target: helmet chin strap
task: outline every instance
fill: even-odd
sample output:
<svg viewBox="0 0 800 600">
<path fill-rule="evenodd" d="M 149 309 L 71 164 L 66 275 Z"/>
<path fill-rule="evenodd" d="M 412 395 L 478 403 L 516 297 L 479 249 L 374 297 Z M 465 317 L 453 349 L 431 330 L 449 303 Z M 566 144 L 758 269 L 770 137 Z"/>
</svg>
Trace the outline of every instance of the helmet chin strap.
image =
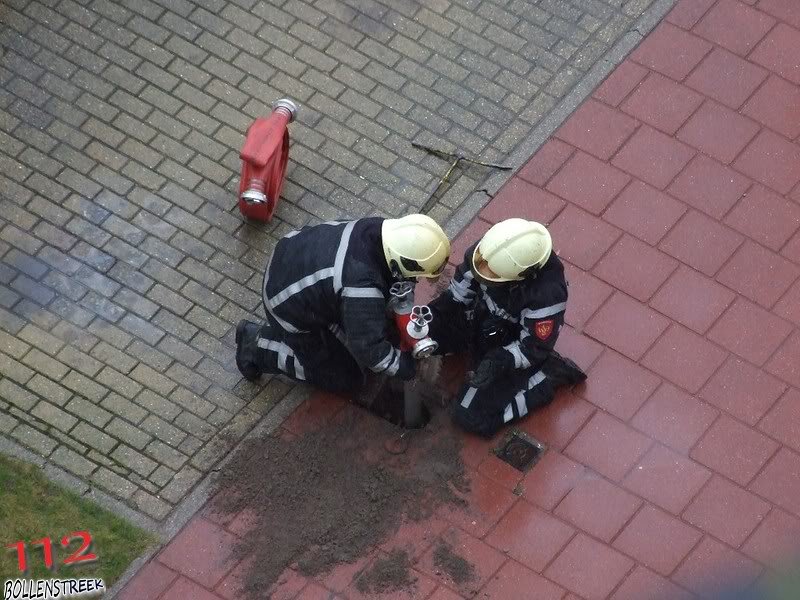
<svg viewBox="0 0 800 600">
<path fill-rule="evenodd" d="M 416 278 L 405 276 L 400 269 L 397 261 L 393 259 L 390 263 L 390 270 L 392 278 L 396 281 L 400 282 L 404 281 L 408 281 L 415 282 Z"/>
<path fill-rule="evenodd" d="M 531 266 L 523 271 L 520 275 L 521 275 L 522 279 L 536 279 L 541 268 L 542 267 L 536 266 Z"/>
</svg>

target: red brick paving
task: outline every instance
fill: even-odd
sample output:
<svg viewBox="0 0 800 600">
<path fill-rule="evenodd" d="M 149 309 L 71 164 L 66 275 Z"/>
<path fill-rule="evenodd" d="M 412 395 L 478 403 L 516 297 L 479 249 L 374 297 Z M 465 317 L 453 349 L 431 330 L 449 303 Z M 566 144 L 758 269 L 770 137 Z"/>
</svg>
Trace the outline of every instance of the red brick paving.
<svg viewBox="0 0 800 600">
<path fill-rule="evenodd" d="M 748 99 L 764 80 L 767 76 L 767 71 L 721 48 L 717 48 L 708 55 L 687 80 L 688 86 L 729 107 L 736 110 Z"/>
<path fill-rule="evenodd" d="M 526 566 L 539 572 L 543 570 L 571 539 L 576 532 L 573 528 L 524 501 L 519 501 L 515 505 L 486 538 L 487 543 Z"/>
<path fill-rule="evenodd" d="M 684 204 L 646 184 L 637 180 L 631 183 L 617 198 L 604 213 L 603 218 L 625 231 L 652 245 L 657 244 L 675 224 L 687 209 Z"/>
<path fill-rule="evenodd" d="M 718 416 L 717 410 L 665 381 L 630 421 L 636 428 L 677 451 L 687 453 Z"/>
<path fill-rule="evenodd" d="M 515 215 L 547 221 L 572 283 L 566 330 L 559 345 L 589 370 L 588 383 L 523 421 L 519 427 L 551 446 L 534 470 L 522 476 L 490 455 L 495 443 L 466 436 L 463 455 L 474 479 L 469 512 L 444 511 L 429 523 L 404 525 L 382 548 L 408 548 L 420 580 L 416 593 L 397 596 L 449 600 L 479 592 L 482 598 L 592 599 L 637 600 L 660 592 L 678 600 L 715 583 L 728 583 L 731 572 L 754 577 L 798 547 L 800 532 L 800 172 L 800 5 L 794 0 L 680 0 L 668 16 L 537 153 L 454 242 L 453 262 L 460 261 L 465 248 L 498 220 Z M 237 577 L 245 567 L 229 559 L 237 520 L 226 523 L 203 511 L 128 584 L 122 599 L 235 598 Z M 352 581 L 377 553 L 311 582 L 290 571 L 274 592 L 276 598 L 359 598 Z M 440 535 L 477 566 L 478 581 L 460 587 L 435 568 L 431 554 Z M 342 401 L 318 394 L 285 423 L 287 430 L 297 434 L 337 413 Z"/>
<path fill-rule="evenodd" d="M 687 554 L 702 537 L 701 533 L 680 520 L 655 507 L 648 505 L 638 512 L 614 542 L 614 547 L 630 556 L 636 557 L 642 564 L 665 576 L 673 572 Z"/>
<path fill-rule="evenodd" d="M 565 497 L 554 512 L 554 514 L 575 526 L 607 543 L 614 538 L 628 520 L 635 514 L 641 503 L 639 499 L 599 476 L 585 476 Z"/>
<path fill-rule="evenodd" d="M 785 384 L 761 369 L 735 357 L 730 357 L 701 391 L 700 397 L 749 425 L 755 425 L 774 403 L 786 388 Z"/>
<path fill-rule="evenodd" d="M 674 134 L 677 130 L 699 106 L 703 100 L 702 96 L 662 75 L 654 73 L 646 78 L 622 105 L 621 109 L 630 115 L 666 133 Z"/>
<path fill-rule="evenodd" d="M 630 419 L 658 386 L 660 381 L 658 377 L 626 358 L 611 350 L 606 350 L 592 368 L 591 377 L 583 388 L 583 396 L 595 405 L 622 419 Z"/>
<path fill-rule="evenodd" d="M 699 153 L 670 186 L 669 192 L 676 198 L 716 219 L 723 217 L 736 203 L 751 184 L 747 178 L 740 174 L 705 155 Z"/>
<path fill-rule="evenodd" d="M 735 298 L 735 294 L 712 279 L 682 264 L 650 301 L 650 305 L 658 311 L 700 334 L 706 332 L 717 320 Z"/>
</svg>

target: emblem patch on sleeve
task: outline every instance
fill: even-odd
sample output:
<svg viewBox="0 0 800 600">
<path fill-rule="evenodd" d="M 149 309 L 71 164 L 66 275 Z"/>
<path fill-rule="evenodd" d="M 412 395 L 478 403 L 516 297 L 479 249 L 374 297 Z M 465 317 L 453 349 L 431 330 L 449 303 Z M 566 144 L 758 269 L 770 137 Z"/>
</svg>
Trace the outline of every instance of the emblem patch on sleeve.
<svg viewBox="0 0 800 600">
<path fill-rule="evenodd" d="M 545 342 L 551 335 L 553 331 L 555 323 L 553 319 L 549 319 L 536 322 L 534 326 L 534 332 L 537 338 Z"/>
</svg>

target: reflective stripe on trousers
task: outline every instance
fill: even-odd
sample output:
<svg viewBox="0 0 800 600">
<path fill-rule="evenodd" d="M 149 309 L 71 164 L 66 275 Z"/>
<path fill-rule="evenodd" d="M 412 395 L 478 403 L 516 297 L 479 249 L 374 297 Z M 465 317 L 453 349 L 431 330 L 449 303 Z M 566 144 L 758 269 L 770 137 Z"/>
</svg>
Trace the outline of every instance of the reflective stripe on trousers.
<svg viewBox="0 0 800 600">
<path fill-rule="evenodd" d="M 514 398 L 514 402 L 507 405 L 504 412 L 504 423 L 507 423 L 514 418 L 514 404 L 516 404 L 517 412 L 517 417 L 524 417 L 528 412 L 525 394 L 543 381 L 547 376 L 540 370 L 533 374 L 528 380 L 526 389 L 518 391 Z"/>
<path fill-rule="evenodd" d="M 305 375 L 304 370 L 300 362 L 297 358 L 294 352 L 287 344 L 265 338 L 259 337 L 257 341 L 257 346 L 262 349 L 274 352 L 278 355 L 278 369 L 286 375 L 292 375 L 288 372 L 287 361 L 287 357 L 292 357 L 294 369 L 294 377 L 300 380 L 305 380 Z"/>
</svg>

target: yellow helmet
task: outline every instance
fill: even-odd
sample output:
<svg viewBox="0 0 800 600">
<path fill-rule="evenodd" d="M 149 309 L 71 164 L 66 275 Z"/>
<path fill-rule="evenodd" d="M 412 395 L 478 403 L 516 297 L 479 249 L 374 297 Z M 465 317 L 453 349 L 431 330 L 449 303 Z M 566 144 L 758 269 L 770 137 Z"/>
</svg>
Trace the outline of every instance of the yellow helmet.
<svg viewBox="0 0 800 600">
<path fill-rule="evenodd" d="M 500 222 L 491 227 L 484 235 L 472 255 L 472 270 L 478 279 L 490 283 L 497 283 L 522 280 L 531 269 L 541 268 L 548 260 L 552 252 L 552 239 L 546 227 L 540 223 L 517 218 L 512 218 Z M 498 277 L 489 277 L 479 272 L 478 266 L 481 261 L 486 261 L 489 269 Z"/>
<path fill-rule="evenodd" d="M 384 254 L 390 269 L 404 277 L 436 277 L 443 271 L 450 254 L 450 242 L 443 230 L 432 218 L 422 214 L 412 214 L 396 219 L 385 219 L 382 225 L 382 239 Z"/>
</svg>

